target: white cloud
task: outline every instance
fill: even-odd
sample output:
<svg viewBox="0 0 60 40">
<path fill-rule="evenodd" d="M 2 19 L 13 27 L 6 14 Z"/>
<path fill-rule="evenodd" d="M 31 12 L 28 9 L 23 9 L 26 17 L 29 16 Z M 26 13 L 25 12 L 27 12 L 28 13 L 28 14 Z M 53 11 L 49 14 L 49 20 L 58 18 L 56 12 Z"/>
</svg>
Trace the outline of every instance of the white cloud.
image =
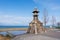
<svg viewBox="0 0 60 40">
<path fill-rule="evenodd" d="M 0 15 L 0 25 L 2 22 L 3 25 L 7 24 L 5 25 L 25 25 L 29 24 L 30 20 L 31 22 L 31 17 L 27 17 L 17 16 L 5 15 Z"/>
<path fill-rule="evenodd" d="M 45 8 L 47 8 L 53 10 L 60 10 L 60 5 L 56 2 L 54 2 L 59 0 L 33 0 L 34 2 L 44 7 Z"/>
<path fill-rule="evenodd" d="M 54 10 L 60 10 L 60 6 L 55 6 L 50 9 Z"/>
</svg>

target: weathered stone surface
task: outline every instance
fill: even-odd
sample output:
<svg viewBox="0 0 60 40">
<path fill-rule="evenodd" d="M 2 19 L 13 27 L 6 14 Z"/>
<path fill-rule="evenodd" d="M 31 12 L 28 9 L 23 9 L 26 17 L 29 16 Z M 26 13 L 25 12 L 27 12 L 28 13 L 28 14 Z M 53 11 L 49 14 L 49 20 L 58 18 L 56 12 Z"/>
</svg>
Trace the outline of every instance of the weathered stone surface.
<svg viewBox="0 0 60 40">
<path fill-rule="evenodd" d="M 17 36 L 11 40 L 60 40 L 60 39 L 58 39 L 46 36 L 38 35 L 30 34 L 27 34 L 23 35 Z"/>
</svg>

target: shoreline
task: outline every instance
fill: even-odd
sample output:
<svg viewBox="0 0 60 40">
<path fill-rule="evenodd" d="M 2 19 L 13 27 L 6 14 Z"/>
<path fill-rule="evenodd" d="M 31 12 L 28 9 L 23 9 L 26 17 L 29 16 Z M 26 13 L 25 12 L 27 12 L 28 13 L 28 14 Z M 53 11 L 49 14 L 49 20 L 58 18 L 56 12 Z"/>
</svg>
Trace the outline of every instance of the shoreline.
<svg viewBox="0 0 60 40">
<path fill-rule="evenodd" d="M 2 28 L 1 30 L 0 28 L 0 32 L 7 31 L 27 31 L 28 28 Z"/>
<path fill-rule="evenodd" d="M 7 31 L 27 31 L 29 29 L 27 28 L 0 28 L 0 32 Z M 60 29 L 53 28 L 51 29 L 52 28 L 47 28 L 47 30 L 60 30 Z"/>
</svg>

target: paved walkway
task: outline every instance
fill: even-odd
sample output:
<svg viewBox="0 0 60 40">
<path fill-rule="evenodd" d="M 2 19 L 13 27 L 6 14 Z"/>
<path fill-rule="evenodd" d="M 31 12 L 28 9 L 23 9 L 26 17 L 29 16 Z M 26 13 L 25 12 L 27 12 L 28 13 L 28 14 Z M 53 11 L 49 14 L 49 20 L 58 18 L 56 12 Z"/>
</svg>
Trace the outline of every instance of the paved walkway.
<svg viewBox="0 0 60 40">
<path fill-rule="evenodd" d="M 55 31 L 57 30 L 53 31 L 50 31 L 46 33 L 42 34 L 42 35 L 51 37 L 60 39 L 60 31 Z"/>
<path fill-rule="evenodd" d="M 17 36 L 12 40 L 60 40 L 60 32 L 59 32 L 55 30 L 56 31 L 49 31 L 45 33 L 41 34 L 36 34 L 38 35 L 32 34 L 25 34 Z"/>
</svg>

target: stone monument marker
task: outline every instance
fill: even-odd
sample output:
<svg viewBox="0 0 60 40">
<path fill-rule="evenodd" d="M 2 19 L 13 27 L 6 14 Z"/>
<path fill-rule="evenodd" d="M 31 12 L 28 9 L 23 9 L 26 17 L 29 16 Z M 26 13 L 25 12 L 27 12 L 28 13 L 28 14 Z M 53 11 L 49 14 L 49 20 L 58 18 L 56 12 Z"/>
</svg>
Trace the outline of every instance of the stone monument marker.
<svg viewBox="0 0 60 40">
<path fill-rule="evenodd" d="M 39 21 L 38 16 L 39 11 L 37 9 L 36 7 L 32 13 L 33 13 L 33 20 L 29 23 L 29 27 L 27 31 L 27 33 L 32 33 L 36 34 L 40 33 L 45 32 L 45 28 L 43 27 L 43 23 Z"/>
</svg>

